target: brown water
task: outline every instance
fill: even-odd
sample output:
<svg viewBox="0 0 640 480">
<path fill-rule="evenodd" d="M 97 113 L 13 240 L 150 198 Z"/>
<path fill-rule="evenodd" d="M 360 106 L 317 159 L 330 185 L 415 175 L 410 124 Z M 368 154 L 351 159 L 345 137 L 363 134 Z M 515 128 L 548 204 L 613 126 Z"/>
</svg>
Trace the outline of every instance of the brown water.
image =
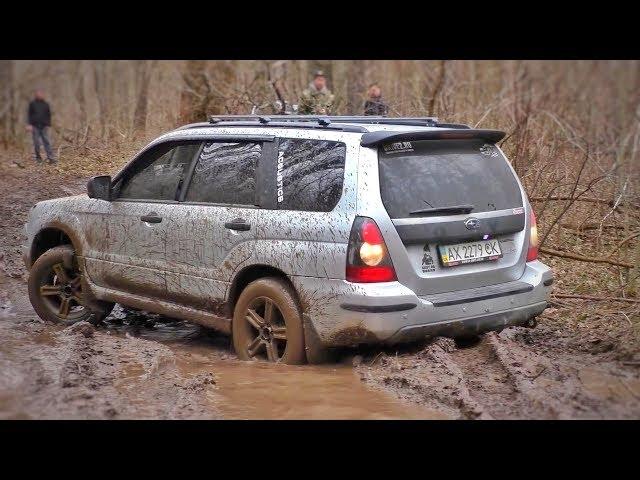
<svg viewBox="0 0 640 480">
<path fill-rule="evenodd" d="M 179 358 L 178 364 L 186 375 L 208 371 L 215 371 L 218 399 L 217 406 L 224 418 L 233 419 L 442 419 L 447 417 L 440 413 L 404 403 L 383 392 L 370 389 L 365 386 L 350 366 L 300 366 L 276 365 L 260 362 L 244 362 L 236 360 L 213 360 L 209 352 L 193 348 L 180 348 L 176 353 Z"/>
<path fill-rule="evenodd" d="M 184 378 L 192 378 L 213 373 L 215 378 L 215 399 L 211 399 L 223 418 L 236 419 L 440 419 L 447 418 L 444 414 L 402 402 L 387 393 L 369 388 L 360 379 L 353 367 L 341 364 L 322 366 L 305 366 L 275 365 L 264 362 L 245 362 L 236 360 L 230 349 L 228 337 L 212 335 L 198 326 L 180 321 L 173 321 L 145 313 L 125 312 L 117 309 L 111 317 L 124 321 L 122 325 L 116 327 L 120 334 L 132 334 L 139 338 L 162 342 L 170 348 L 175 356 L 175 364 Z M 130 385 L 134 384 L 131 377 L 146 374 L 143 370 L 130 365 L 128 379 Z M 155 324 L 148 328 L 155 318 Z"/>
<path fill-rule="evenodd" d="M 438 419 L 447 418 L 444 414 L 404 402 L 385 392 L 367 387 L 350 364 L 289 366 L 237 360 L 230 347 L 229 339 L 188 323 L 145 313 L 125 310 L 117 307 L 105 326 L 94 330 L 88 325 L 82 331 L 41 323 L 26 302 L 16 302 L 6 309 L 1 322 L 4 341 L 0 349 L 0 362 L 6 366 L 0 374 L 0 418 L 191 418 L 252 419 Z"/>
</svg>

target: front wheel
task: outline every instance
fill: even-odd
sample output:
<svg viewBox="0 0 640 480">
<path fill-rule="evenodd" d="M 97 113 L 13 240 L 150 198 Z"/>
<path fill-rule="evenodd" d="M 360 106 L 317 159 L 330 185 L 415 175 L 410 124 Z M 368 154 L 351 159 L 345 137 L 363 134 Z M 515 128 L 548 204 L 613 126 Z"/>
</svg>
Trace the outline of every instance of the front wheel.
<svg viewBox="0 0 640 480">
<path fill-rule="evenodd" d="M 301 310 L 294 291 L 288 283 L 278 277 L 267 277 L 252 282 L 243 290 L 236 303 L 232 324 L 232 333 L 234 348 L 239 358 L 243 360 L 265 360 L 270 362 L 292 364 L 302 364 L 306 361 Z"/>
<path fill-rule="evenodd" d="M 87 321 L 98 322 L 108 315 L 113 307 L 110 303 L 100 302 L 102 309 L 89 309 L 85 304 L 80 271 L 75 260 L 73 248 L 68 245 L 62 245 L 49 250 L 39 257 L 33 265 L 29 273 L 28 286 L 29 299 L 35 311 L 43 320 L 69 325 L 81 321 Z M 73 260 L 69 266 L 69 259 Z"/>
</svg>

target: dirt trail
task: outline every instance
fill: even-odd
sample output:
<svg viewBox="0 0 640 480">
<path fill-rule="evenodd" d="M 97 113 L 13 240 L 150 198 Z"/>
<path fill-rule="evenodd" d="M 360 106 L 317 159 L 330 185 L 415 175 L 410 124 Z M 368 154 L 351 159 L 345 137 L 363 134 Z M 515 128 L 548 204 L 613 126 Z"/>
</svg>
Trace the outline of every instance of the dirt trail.
<svg viewBox="0 0 640 480">
<path fill-rule="evenodd" d="M 338 364 L 324 367 L 256 365 L 236 360 L 227 338 L 186 322 L 116 307 L 103 326 L 96 328 L 84 322 L 66 328 L 45 323 L 35 315 L 28 300 L 26 289 L 27 276 L 20 257 L 24 222 L 29 208 L 39 200 L 83 192 L 87 179 L 67 178 L 29 168 L 24 169 L 0 163 L 0 191 L 4 192 L 0 206 L 0 364 L 0 418 L 48 418 L 97 419 L 155 418 L 190 419 L 209 418 L 270 419 L 285 418 L 374 419 L 447 418 L 442 413 L 402 402 L 392 395 L 366 387 L 350 365 Z"/>
<path fill-rule="evenodd" d="M 552 310 L 547 311 L 537 329 L 515 328 L 485 335 L 479 343 L 459 349 L 451 339 L 440 339 L 399 349 L 371 349 L 346 352 L 336 365 L 295 367 L 260 365 L 236 361 L 227 338 L 188 323 L 117 307 L 104 325 L 97 329 L 85 323 L 66 328 L 43 323 L 32 310 L 26 294 L 26 273 L 20 258 L 24 222 L 29 208 L 39 200 L 82 192 L 87 179 L 67 178 L 58 173 L 0 164 L 0 285 L 0 418 L 481 418 L 640 418 L 640 356 L 627 348 L 619 326 L 573 323 Z"/>
</svg>

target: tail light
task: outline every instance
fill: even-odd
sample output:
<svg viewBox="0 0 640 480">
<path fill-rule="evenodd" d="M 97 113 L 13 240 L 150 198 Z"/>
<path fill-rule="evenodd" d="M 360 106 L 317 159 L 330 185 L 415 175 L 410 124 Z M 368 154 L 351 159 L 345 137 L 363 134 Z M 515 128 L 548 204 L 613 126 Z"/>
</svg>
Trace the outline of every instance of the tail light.
<svg viewBox="0 0 640 480">
<path fill-rule="evenodd" d="M 366 217 L 356 217 L 351 231 L 347 255 L 346 280 L 351 282 L 362 283 L 386 282 L 398 280 L 383 237 L 375 221 Z"/>
<path fill-rule="evenodd" d="M 530 209 L 531 218 L 530 237 L 529 244 L 526 261 L 528 262 L 536 260 L 538 257 L 538 238 L 536 217 L 534 211 Z"/>
</svg>

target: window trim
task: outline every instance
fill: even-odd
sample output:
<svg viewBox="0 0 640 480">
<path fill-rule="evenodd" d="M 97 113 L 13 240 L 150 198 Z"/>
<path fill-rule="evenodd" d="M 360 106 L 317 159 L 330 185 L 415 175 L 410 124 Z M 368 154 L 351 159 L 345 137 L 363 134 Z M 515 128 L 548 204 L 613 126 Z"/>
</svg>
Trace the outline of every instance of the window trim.
<svg viewBox="0 0 640 480">
<path fill-rule="evenodd" d="M 189 135 L 179 135 L 161 140 L 157 140 L 147 145 L 140 151 L 113 177 L 112 182 L 114 183 L 120 180 L 122 176 L 132 168 L 139 162 L 141 157 L 145 155 L 148 151 L 158 146 L 166 143 L 195 141 L 196 142 L 203 142 L 211 140 L 219 140 L 221 141 L 238 139 L 242 140 L 247 139 L 253 139 L 256 141 L 273 142 L 276 137 L 274 135 L 234 134 L 217 134 L 195 135 L 191 134 Z"/>
</svg>

